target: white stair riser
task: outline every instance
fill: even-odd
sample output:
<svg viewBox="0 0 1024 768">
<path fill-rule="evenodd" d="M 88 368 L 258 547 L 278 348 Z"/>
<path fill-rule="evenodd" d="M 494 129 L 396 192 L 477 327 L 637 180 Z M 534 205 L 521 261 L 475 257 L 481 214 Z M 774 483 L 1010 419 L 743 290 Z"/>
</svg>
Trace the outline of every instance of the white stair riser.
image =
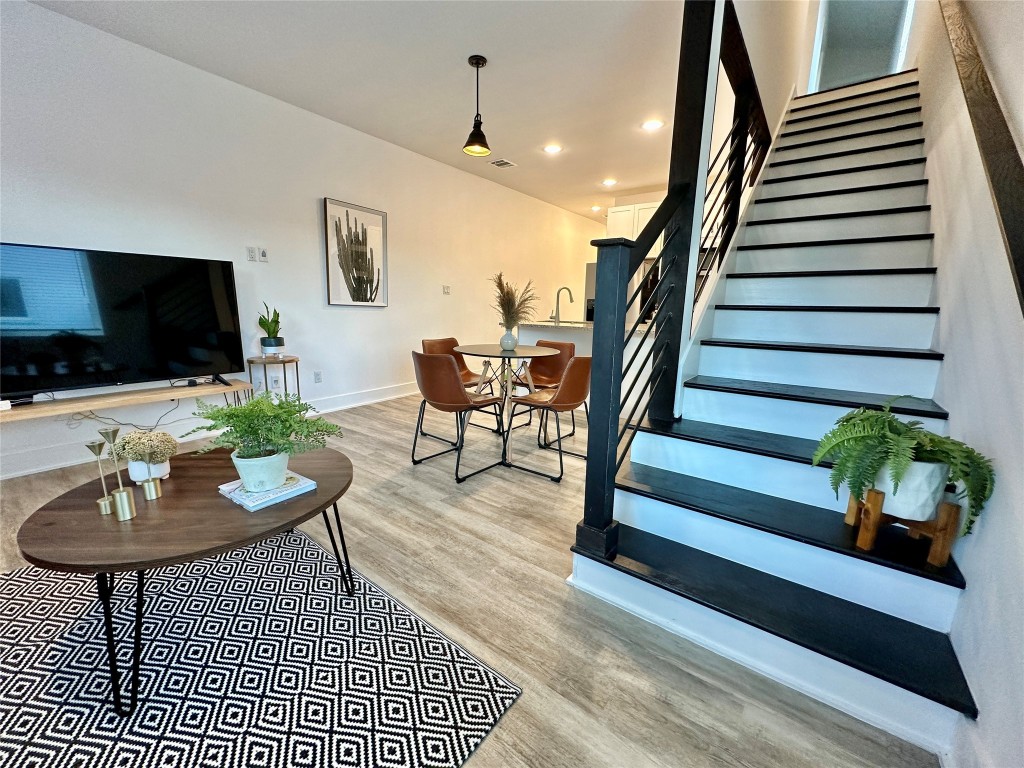
<svg viewBox="0 0 1024 768">
<path fill-rule="evenodd" d="M 910 140 L 923 138 L 923 127 L 915 126 L 883 133 L 849 138 L 845 136 L 839 139 L 809 146 L 790 149 L 783 148 L 806 143 L 793 138 L 786 144 L 780 143 L 771 158 L 772 162 L 812 157 L 827 153 L 879 146 Z M 911 125 L 917 121 L 908 119 L 904 125 Z M 850 130 L 850 136 L 865 132 Z M 816 141 L 815 137 L 809 137 L 806 141 Z"/>
<path fill-rule="evenodd" d="M 833 428 L 837 419 L 850 411 L 852 407 L 826 405 L 806 402 L 754 396 L 686 387 L 682 398 L 682 411 L 685 419 L 720 424 L 776 434 L 781 434 L 817 440 Z M 948 430 L 948 421 L 939 419 L 914 417 L 900 414 L 899 419 L 906 421 L 917 419 L 923 422 L 926 428 L 938 434 L 946 434 Z"/>
<path fill-rule="evenodd" d="M 843 269 L 906 268 L 931 266 L 932 240 L 914 240 L 857 244 L 832 245 L 812 248 L 786 248 L 737 251 L 735 271 L 740 272 L 789 271 L 806 271 Z"/>
<path fill-rule="evenodd" d="M 927 204 L 927 185 L 919 184 L 912 186 L 855 193 L 819 196 L 772 202 L 770 197 L 763 198 L 752 207 L 750 217 L 755 220 L 769 220 L 796 216 L 856 211 L 887 209 Z"/>
<path fill-rule="evenodd" d="M 843 389 L 929 398 L 933 397 L 941 361 L 937 360 L 771 350 L 724 347 L 705 345 L 701 347 L 698 373 L 703 375 L 836 389 Z"/>
<path fill-rule="evenodd" d="M 903 181 L 917 181 L 925 178 L 925 163 L 917 163 L 909 165 L 867 170 L 841 174 L 833 174 L 805 179 L 789 180 L 764 184 L 761 191 L 765 199 L 777 196 L 823 192 L 843 188 L 877 185 Z"/>
<path fill-rule="evenodd" d="M 745 226 L 742 235 L 742 244 L 749 245 L 814 241 L 863 237 L 867 235 L 874 237 L 908 234 L 921 234 L 929 232 L 930 222 L 929 210 L 915 212 L 833 219 L 814 219 L 807 221 L 751 226 Z"/>
<path fill-rule="evenodd" d="M 915 71 L 896 74 L 885 78 L 857 84 L 803 96 L 795 99 L 791 102 L 791 107 L 797 107 L 821 104 L 840 98 L 857 94 L 867 94 L 888 87 L 900 84 L 914 83 L 919 80 L 919 74 Z M 884 95 L 871 97 L 876 100 L 886 97 Z"/>
<path fill-rule="evenodd" d="M 872 92 L 892 87 L 891 84 L 876 85 L 874 89 L 854 98 L 849 98 L 849 94 L 845 100 L 830 103 L 827 101 L 809 108 L 810 105 L 805 104 L 803 99 L 793 102 L 787 114 L 787 119 L 805 116 L 812 116 L 842 108 L 875 104 L 883 100 L 911 95 L 919 95 L 919 85 L 913 80 L 900 87 L 880 93 Z M 844 96 L 833 94 L 830 99 L 834 100 Z"/>
<path fill-rule="evenodd" d="M 960 590 L 949 586 L 769 533 L 621 490 L 615 490 L 615 519 L 624 524 L 854 603 L 942 632 L 948 632 L 957 606 Z"/>
<path fill-rule="evenodd" d="M 917 274 L 873 275 L 758 278 L 727 278 L 724 304 L 756 304 L 904 306 L 927 306 L 931 303 L 934 275 L 929 273 Z"/>
<path fill-rule="evenodd" d="M 776 458 L 644 432 L 636 434 L 631 448 L 630 459 L 634 464 L 642 464 L 819 507 L 835 510 L 837 514 L 845 514 L 849 494 L 841 487 L 839 499 L 829 486 L 829 469 Z"/>
<path fill-rule="evenodd" d="M 769 167 L 766 178 L 784 178 L 802 174 L 832 171 L 851 167 L 923 157 L 923 145 L 916 144 L 908 146 L 879 148 L 873 151 L 835 157 L 812 160 Z M 830 145 L 821 149 L 811 157 L 836 151 Z M 785 156 L 773 158 L 777 160 L 789 160 L 794 158 Z"/>
<path fill-rule="evenodd" d="M 788 119 L 782 131 L 806 129 L 833 125 L 837 122 L 845 122 L 850 120 L 886 116 L 896 111 L 920 106 L 920 98 L 915 93 L 913 98 L 906 99 L 893 103 L 880 103 L 876 100 L 867 105 L 863 105 L 850 111 L 844 111 L 839 114 L 829 114 L 839 110 L 847 109 L 845 104 L 836 104 L 833 109 L 825 108 L 815 114 L 814 119 L 802 120 L 803 115 L 797 114 Z M 888 97 L 881 100 L 887 101 Z M 856 132 L 851 129 L 849 132 Z"/>
<path fill-rule="evenodd" d="M 911 107 L 894 107 L 890 105 L 890 111 L 880 116 L 846 125 L 841 125 L 857 116 L 841 116 L 825 121 L 826 126 L 818 128 L 809 124 L 797 124 L 784 127 L 780 134 L 780 146 L 827 138 L 841 138 L 850 134 L 886 128 L 896 128 L 921 119 L 921 111 L 902 111 Z"/>
<path fill-rule="evenodd" d="M 715 310 L 713 338 L 816 343 L 824 343 L 909 348 L 930 348 L 938 315 L 921 313 L 875 313 L 722 310 Z"/>
<path fill-rule="evenodd" d="M 954 732 L 962 718 L 957 712 L 771 634 L 580 555 L 574 555 L 571 585 L 585 592 L 812 697 L 934 753 L 948 754 Z"/>
</svg>

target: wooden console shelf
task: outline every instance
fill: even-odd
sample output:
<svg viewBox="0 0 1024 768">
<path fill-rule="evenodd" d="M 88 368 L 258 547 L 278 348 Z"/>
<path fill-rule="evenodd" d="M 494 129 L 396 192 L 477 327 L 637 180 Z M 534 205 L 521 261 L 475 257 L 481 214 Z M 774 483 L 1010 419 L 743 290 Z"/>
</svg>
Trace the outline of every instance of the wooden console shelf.
<svg viewBox="0 0 1024 768">
<path fill-rule="evenodd" d="M 251 390 L 253 386 L 248 382 L 234 379 L 229 387 L 218 383 L 202 384 L 194 387 L 182 386 L 170 386 L 80 397 L 40 401 L 28 405 L 16 406 L 9 410 L 0 411 L 0 423 L 4 423 L 63 415 L 99 409 L 106 409 L 140 404 L 144 403 L 203 397 L 209 398 Z"/>
</svg>

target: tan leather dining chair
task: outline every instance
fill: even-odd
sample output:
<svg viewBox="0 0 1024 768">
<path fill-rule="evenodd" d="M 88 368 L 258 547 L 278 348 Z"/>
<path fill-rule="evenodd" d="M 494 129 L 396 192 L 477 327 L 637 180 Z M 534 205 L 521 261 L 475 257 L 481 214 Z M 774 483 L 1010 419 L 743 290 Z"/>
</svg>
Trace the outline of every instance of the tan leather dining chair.
<svg viewBox="0 0 1024 768">
<path fill-rule="evenodd" d="M 470 370 L 467 365 L 463 355 L 455 351 L 459 344 L 458 340 L 452 337 L 437 339 L 421 339 L 421 346 L 423 354 L 440 354 L 449 355 L 455 359 L 456 363 L 463 386 L 468 389 L 474 389 L 478 386 L 481 375 Z M 478 424 L 471 425 L 483 429 L 487 429 L 497 434 L 501 434 L 502 426 L 496 407 L 494 413 L 497 427 L 493 428 Z M 494 377 L 492 376 L 484 381 L 490 395 L 494 395 L 493 385 Z M 437 439 L 444 439 L 421 430 L 420 435 Z"/>
<path fill-rule="evenodd" d="M 558 355 L 534 358 L 528 364 L 531 379 L 536 390 L 557 388 L 560 384 L 570 361 L 575 357 L 575 344 L 571 342 L 565 342 L 546 340 L 538 340 L 535 346 L 553 348 L 559 351 Z M 571 431 L 562 438 L 572 437 L 576 432 L 575 411 L 570 413 L 571 419 Z M 522 387 L 528 387 L 528 381 L 524 378 L 516 377 L 515 385 Z M 588 405 L 585 400 L 582 404 L 589 420 L 589 412 Z M 532 410 L 530 420 L 521 426 L 526 426 L 532 423 Z"/>
<path fill-rule="evenodd" d="M 559 414 L 573 411 L 586 401 L 590 390 L 591 357 L 574 357 L 570 361 L 557 388 L 539 390 L 526 395 L 512 398 L 513 407 L 512 416 L 514 418 L 516 408 L 522 406 L 542 411 L 542 416 L 538 431 L 538 446 L 547 448 L 553 443 L 541 443 L 541 433 L 545 430 L 547 416 L 552 413 L 555 415 L 557 437 L 554 442 L 557 446 L 559 458 L 559 473 L 556 477 L 522 465 L 509 464 L 517 468 L 546 477 L 559 483 L 564 474 L 563 450 Z M 510 436 L 506 433 L 506 444 Z"/>
<path fill-rule="evenodd" d="M 501 460 L 463 476 L 458 475 L 466 432 L 472 413 L 494 406 L 500 421 L 501 415 L 501 397 L 467 392 L 454 357 L 448 354 L 425 354 L 413 351 L 412 356 L 417 383 L 422 396 L 412 449 L 412 464 L 417 465 L 429 459 L 456 451 L 455 478 L 460 483 L 485 470 L 503 464 L 504 452 Z M 451 447 L 421 458 L 416 457 L 417 439 L 422 433 L 423 421 L 427 404 L 442 412 L 455 414 L 457 436 Z"/>
</svg>

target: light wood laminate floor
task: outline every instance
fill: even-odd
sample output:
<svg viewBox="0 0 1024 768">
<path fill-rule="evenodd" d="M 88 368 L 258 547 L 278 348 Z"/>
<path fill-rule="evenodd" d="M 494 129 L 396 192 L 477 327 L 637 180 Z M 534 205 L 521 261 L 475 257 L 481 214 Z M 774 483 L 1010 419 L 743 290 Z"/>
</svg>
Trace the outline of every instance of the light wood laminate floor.
<svg viewBox="0 0 1024 768">
<path fill-rule="evenodd" d="M 568 457 L 563 483 L 500 467 L 457 485 L 452 476 L 454 454 L 414 467 L 408 457 L 419 398 L 409 397 L 327 415 L 343 427 L 344 437 L 331 442 L 354 461 L 355 479 L 341 506 L 348 546 L 355 567 L 459 643 L 522 687 L 524 693 L 467 763 L 474 768 L 645 767 L 844 768 L 848 767 L 935 768 L 939 761 L 931 755 L 567 586 L 575 524 L 581 518 L 584 462 Z M 17 553 L 16 532 L 22 520 L 41 504 L 93 476 L 95 465 L 88 464 L 4 481 L 0 501 L 2 546 L 0 566 L 6 571 L 24 565 Z M 500 439 L 482 429 L 469 429 L 463 471 L 494 461 Z M 532 460 L 555 470 L 557 456 L 535 451 L 535 433 L 525 429 L 514 432 L 516 460 Z M 453 430 L 453 419 L 427 412 L 430 431 Z M 316 519 L 302 528 L 329 547 L 322 523 Z M 424 450 L 439 445 L 427 440 Z"/>
</svg>

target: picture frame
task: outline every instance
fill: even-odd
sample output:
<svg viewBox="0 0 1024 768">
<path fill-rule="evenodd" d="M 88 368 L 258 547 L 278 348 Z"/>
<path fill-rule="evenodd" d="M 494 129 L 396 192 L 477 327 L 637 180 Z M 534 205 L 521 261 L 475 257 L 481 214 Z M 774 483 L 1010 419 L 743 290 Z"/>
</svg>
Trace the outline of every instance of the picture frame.
<svg viewBox="0 0 1024 768">
<path fill-rule="evenodd" d="M 387 216 L 385 212 L 324 197 L 324 215 L 328 304 L 334 306 L 384 307 L 388 305 L 387 258 Z"/>
</svg>

